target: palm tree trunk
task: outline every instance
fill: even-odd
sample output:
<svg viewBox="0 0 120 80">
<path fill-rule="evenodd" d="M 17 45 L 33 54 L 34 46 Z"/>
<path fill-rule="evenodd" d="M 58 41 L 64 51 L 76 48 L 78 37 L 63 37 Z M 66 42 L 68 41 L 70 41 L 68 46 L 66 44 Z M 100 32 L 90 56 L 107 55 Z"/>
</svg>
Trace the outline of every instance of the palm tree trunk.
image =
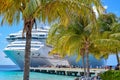
<svg viewBox="0 0 120 80">
<path fill-rule="evenodd" d="M 86 77 L 87 75 L 87 80 L 88 80 L 90 74 L 89 61 L 89 40 L 88 42 L 86 38 L 85 46 L 85 50 L 86 58 L 86 64 L 87 70 L 87 74 Z"/>
<path fill-rule="evenodd" d="M 26 32 L 26 41 L 25 52 L 25 56 L 24 69 L 24 79 L 22 80 L 29 80 L 30 64 L 30 60 L 31 46 L 31 29 L 32 31 L 31 27 L 34 26 L 32 24 L 32 20 L 28 20 L 30 21 L 25 21 L 26 23 L 25 22 Z"/>
<path fill-rule="evenodd" d="M 116 54 L 117 62 L 119 65 L 120 62 L 118 52 L 116 47 Z"/>
<path fill-rule="evenodd" d="M 80 54 L 82 57 L 82 63 L 84 70 L 84 75 L 86 78 L 86 71 L 85 60 L 85 56 L 84 52 L 85 54 L 85 49 L 83 48 L 81 49 L 80 50 Z"/>
<path fill-rule="evenodd" d="M 88 78 L 90 74 L 89 61 L 89 54 L 87 49 L 86 54 L 86 61 L 87 73 L 87 78 Z"/>
<path fill-rule="evenodd" d="M 85 56 L 83 54 L 82 58 L 82 62 L 84 70 L 84 75 L 86 78 L 86 71 L 85 60 Z"/>
</svg>

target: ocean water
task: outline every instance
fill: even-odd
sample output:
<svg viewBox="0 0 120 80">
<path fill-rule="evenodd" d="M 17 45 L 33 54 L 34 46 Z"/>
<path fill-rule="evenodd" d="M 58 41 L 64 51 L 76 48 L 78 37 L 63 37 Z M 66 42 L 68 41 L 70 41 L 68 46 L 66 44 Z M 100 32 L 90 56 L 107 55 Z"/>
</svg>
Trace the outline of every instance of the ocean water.
<svg viewBox="0 0 120 80">
<path fill-rule="evenodd" d="M 30 80 L 74 80 L 75 78 L 76 77 L 68 76 L 57 75 L 49 74 L 42 73 L 34 72 L 30 72 Z M 5 70 L 7 71 L 0 71 L 0 80 L 23 80 L 23 72 L 21 71 L 13 71 L 9 70 L 11 71 Z"/>
<path fill-rule="evenodd" d="M 13 65 L 0 65 L 0 80 L 23 80 L 23 71 L 19 71 L 21 70 L 17 67 L 19 66 Z M 30 80 L 74 80 L 75 78 L 76 77 L 68 76 L 63 76 L 65 75 L 61 76 L 63 75 L 48 74 L 36 72 L 30 72 Z"/>
</svg>

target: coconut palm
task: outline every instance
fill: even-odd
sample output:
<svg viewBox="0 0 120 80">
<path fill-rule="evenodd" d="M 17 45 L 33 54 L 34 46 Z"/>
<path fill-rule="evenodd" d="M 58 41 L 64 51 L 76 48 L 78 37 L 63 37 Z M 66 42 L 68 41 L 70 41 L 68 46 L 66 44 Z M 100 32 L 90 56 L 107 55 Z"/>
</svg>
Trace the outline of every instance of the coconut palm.
<svg viewBox="0 0 120 80">
<path fill-rule="evenodd" d="M 49 35 L 47 41 L 48 44 L 53 46 L 53 51 L 52 49 L 51 53 L 55 53 L 56 55 L 56 53 L 63 57 L 65 57 L 67 54 L 67 56 L 78 55 L 77 60 L 77 62 L 80 58 L 81 56 L 83 60 L 83 61 L 84 71 L 85 71 L 84 73 L 86 74 L 83 74 L 87 77 L 89 77 L 89 61 L 88 57 L 91 49 L 90 49 L 93 43 L 92 42 L 93 39 L 94 41 L 95 37 L 93 33 L 95 33 L 91 30 L 94 29 L 90 27 L 95 25 L 92 25 L 91 22 L 93 22 L 89 19 L 90 18 L 86 16 L 88 15 L 84 16 L 81 16 L 75 19 L 77 20 L 74 21 L 70 24 L 69 24 L 68 28 L 61 27 L 63 26 L 61 25 L 54 25 L 50 30 Z M 85 64 L 84 57 L 86 57 L 86 65 L 84 65 Z M 85 68 L 86 67 L 88 68 Z"/>
<path fill-rule="evenodd" d="M 114 14 L 108 13 L 110 14 L 105 14 L 101 16 L 100 16 L 98 20 L 99 20 L 100 32 L 102 34 L 101 39 L 95 41 L 96 44 L 99 44 L 95 46 L 98 46 L 100 48 L 101 45 L 101 51 L 103 56 L 107 58 L 109 54 L 114 53 L 116 54 L 118 63 L 119 63 L 118 51 L 119 52 L 120 51 L 119 47 L 120 48 L 118 44 L 119 44 L 119 25 L 120 25 L 118 20 L 116 16 Z M 102 51 L 103 49 L 103 53 Z"/>
<path fill-rule="evenodd" d="M 114 33 L 110 35 L 111 40 L 112 39 L 119 40 L 120 42 L 119 36 L 120 38 L 120 33 L 119 29 L 120 23 L 115 23 L 114 25 L 113 23 L 112 32 L 114 32 Z M 116 52 L 116 56 L 118 64 L 120 63 L 118 52 L 119 52 L 119 48 L 117 46 L 116 50 L 115 54 Z M 117 30 L 116 31 L 116 29 L 117 29 Z"/>
<path fill-rule="evenodd" d="M 78 12 L 76 13 L 78 13 L 77 17 L 79 17 L 81 22 L 77 21 L 79 22 L 76 22 L 78 26 L 79 25 L 81 30 L 83 30 L 83 33 L 80 31 L 77 32 L 80 33 L 82 33 L 80 34 L 79 34 L 76 37 L 74 32 L 73 31 L 73 35 L 69 36 L 65 33 L 67 29 L 60 31 L 62 30 L 58 30 L 62 28 L 58 27 L 51 29 L 50 34 L 48 38 L 49 39 L 51 40 L 48 40 L 48 44 L 50 42 L 50 45 L 53 45 L 54 48 L 51 53 L 60 53 L 60 55 L 64 56 L 69 55 L 73 55 L 73 53 L 80 53 L 81 50 L 81 55 L 83 56 L 85 55 L 87 56 L 86 60 L 87 58 L 87 64 L 86 62 L 87 70 L 87 78 L 89 75 L 89 67 L 88 52 L 89 54 L 88 48 L 89 48 L 91 43 L 89 41 L 90 37 L 92 37 L 89 33 L 94 31 L 94 29 L 95 31 L 97 27 L 90 26 L 93 28 L 89 30 L 91 31 L 88 30 L 90 29 L 85 27 L 87 27 L 91 25 L 91 24 L 95 24 L 96 18 L 95 13 L 93 11 L 91 1 L 94 4 L 95 1 L 92 1 L 90 0 L 86 2 L 82 1 L 81 0 L 81 4 L 77 4 L 80 5 L 80 8 Z M 72 17 L 72 20 L 69 22 L 72 22 L 72 24 L 69 24 L 70 27 L 70 25 L 73 27 L 75 26 L 73 25 L 77 26 L 74 23 L 74 21 L 76 18 L 76 14 L 73 12 L 72 11 L 73 17 L 74 15 L 75 19 Z M 83 46 L 78 46 L 77 50 L 75 46 L 74 46 L 75 44 L 78 45 L 77 42 L 78 41 L 79 43 L 79 45 L 84 44 L 84 46 L 82 45 Z M 67 43 L 68 46 L 69 41 L 67 40 L 70 40 L 70 44 L 71 44 L 73 45 L 70 47 L 66 46 Z M 83 39 L 83 41 L 80 40 L 80 37 L 84 38 Z M 76 43 L 72 44 L 74 41 L 75 40 L 77 40 Z M 82 52 L 84 51 L 87 54 L 83 54 Z M 98 4 L 100 4 L 99 0 L 97 3 Z M 89 16 L 85 14 L 89 14 L 91 16 Z M 85 33 L 84 34 L 84 36 L 81 35 L 81 34 Z M 70 39 L 75 39 L 73 41 Z M 78 58 L 80 57 L 80 54 L 77 55 L 79 55 Z M 71 31 L 72 34 L 72 32 L 71 30 L 69 33 L 69 35 Z M 98 6 L 96 6 L 97 8 L 98 10 Z M 65 34 L 66 35 L 62 35 L 61 34 Z M 77 1 L 80 2 L 80 0 Z M 55 41 L 50 41 L 52 40 L 53 40 Z M 83 59 L 84 61 L 84 56 Z M 74 9 L 73 7 L 72 9 Z M 65 42 L 66 44 L 64 44 Z M 99 6 L 100 8 L 100 5 Z M 49 18 L 49 15 L 48 16 Z M 85 32 L 84 30 L 85 29 Z M 60 32 L 60 35 L 59 34 Z M 65 54 L 66 53 L 68 54 Z"/>
<path fill-rule="evenodd" d="M 30 55 L 31 49 L 30 51 L 31 45 L 31 31 L 33 26 L 35 22 L 35 16 L 36 18 L 35 13 L 35 12 L 37 9 L 39 5 L 38 1 L 36 0 L 29 0 L 31 1 L 27 0 L 3 0 L 5 1 L 1 1 L 0 6 L 2 18 L 3 18 L 1 24 L 2 22 L 2 24 L 6 22 L 10 24 L 14 24 L 12 23 L 17 22 L 18 24 L 18 21 L 19 23 L 21 16 L 24 22 L 23 34 L 23 36 L 26 31 L 26 42 L 25 51 L 25 55 L 24 70 L 24 80 L 29 80 L 29 71 L 30 59 Z"/>
</svg>

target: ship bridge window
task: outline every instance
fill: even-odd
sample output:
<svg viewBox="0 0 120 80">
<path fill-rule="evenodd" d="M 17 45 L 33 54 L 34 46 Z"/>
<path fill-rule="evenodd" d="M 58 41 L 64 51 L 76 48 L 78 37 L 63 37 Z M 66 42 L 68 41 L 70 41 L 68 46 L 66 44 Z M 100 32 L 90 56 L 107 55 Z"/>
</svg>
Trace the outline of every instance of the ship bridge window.
<svg viewBox="0 0 120 80">
<path fill-rule="evenodd" d="M 15 36 L 14 38 L 7 38 L 6 40 L 9 42 L 14 42 L 12 41 L 16 40 Z"/>
<path fill-rule="evenodd" d="M 39 35 L 40 37 L 44 37 L 46 35 Z"/>
<path fill-rule="evenodd" d="M 21 39 L 22 40 L 26 38 L 24 37 L 19 37 L 16 39 Z"/>
<path fill-rule="evenodd" d="M 36 37 L 32 37 L 32 39 L 39 39 Z"/>
<path fill-rule="evenodd" d="M 16 36 L 14 36 L 14 35 L 10 35 L 11 38 Z"/>
</svg>

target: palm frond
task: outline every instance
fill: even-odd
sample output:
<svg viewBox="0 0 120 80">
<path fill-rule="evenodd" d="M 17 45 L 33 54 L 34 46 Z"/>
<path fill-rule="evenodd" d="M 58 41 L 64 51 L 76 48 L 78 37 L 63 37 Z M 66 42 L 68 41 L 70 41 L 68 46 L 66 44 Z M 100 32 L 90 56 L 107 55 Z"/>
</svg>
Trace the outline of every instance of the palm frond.
<svg viewBox="0 0 120 80">
<path fill-rule="evenodd" d="M 120 33 L 114 33 L 110 35 L 110 38 L 117 40 L 119 40 L 120 42 Z"/>
<path fill-rule="evenodd" d="M 95 40 L 94 42 L 95 46 L 99 48 L 101 51 L 106 51 L 104 52 L 108 51 L 106 52 L 111 52 L 115 53 L 116 52 L 116 48 L 119 49 L 120 48 L 119 43 L 120 45 L 120 41 L 119 40 L 107 39 L 98 39 L 100 40 Z"/>
<path fill-rule="evenodd" d="M 28 18 L 28 20 L 31 16 L 33 19 L 33 16 L 35 13 L 39 5 L 40 7 L 40 4 L 38 3 L 41 3 L 37 1 L 39 0 L 30 0 L 30 1 L 26 3 L 26 6 L 23 12 L 23 14 L 24 18 Z"/>
<path fill-rule="evenodd" d="M 3 17 L 2 20 L 1 24 L 6 23 L 6 22 L 10 24 L 12 24 L 14 22 L 18 23 L 20 19 L 20 9 L 19 9 L 21 4 L 20 1 L 16 2 L 12 0 L 4 0 L 3 3 L 5 4 L 0 4 L 2 6 L 0 8 L 4 7 L 1 11 L 0 15 L 1 13 Z"/>
<path fill-rule="evenodd" d="M 116 23 L 112 24 L 112 28 L 111 26 L 112 32 L 116 32 L 114 33 L 119 32 L 120 32 L 120 23 L 118 22 L 114 22 Z"/>
</svg>

